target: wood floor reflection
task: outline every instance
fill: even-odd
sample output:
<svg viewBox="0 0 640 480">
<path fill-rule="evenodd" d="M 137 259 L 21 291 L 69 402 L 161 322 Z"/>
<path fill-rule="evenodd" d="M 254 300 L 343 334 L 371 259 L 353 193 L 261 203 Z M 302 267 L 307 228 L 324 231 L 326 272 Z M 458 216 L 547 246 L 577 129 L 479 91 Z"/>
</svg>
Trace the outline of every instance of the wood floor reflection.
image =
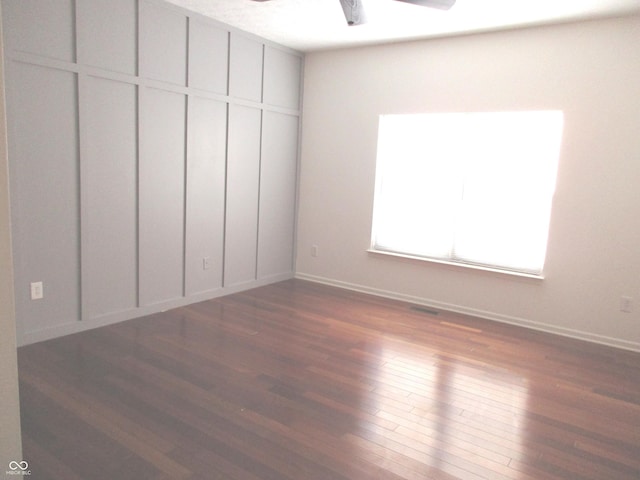
<svg viewBox="0 0 640 480">
<path fill-rule="evenodd" d="M 454 314 L 429 311 L 406 304 L 297 280 L 293 280 L 18 349 L 24 454 L 34 479 L 94 480 L 151 479 L 298 480 L 503 479 L 640 479 L 640 355 Z"/>
</svg>

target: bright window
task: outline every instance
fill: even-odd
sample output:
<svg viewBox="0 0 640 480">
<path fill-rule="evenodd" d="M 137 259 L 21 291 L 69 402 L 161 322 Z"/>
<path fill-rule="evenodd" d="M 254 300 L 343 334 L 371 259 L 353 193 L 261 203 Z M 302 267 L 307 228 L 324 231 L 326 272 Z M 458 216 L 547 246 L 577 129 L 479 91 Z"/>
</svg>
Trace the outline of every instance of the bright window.
<svg viewBox="0 0 640 480">
<path fill-rule="evenodd" d="M 372 241 L 372 250 L 537 275 L 541 275 L 545 258 L 552 199 L 554 191 L 563 126 L 563 114 L 559 111 L 517 111 L 519 112 L 386 115 L 380 116 Z"/>
</svg>

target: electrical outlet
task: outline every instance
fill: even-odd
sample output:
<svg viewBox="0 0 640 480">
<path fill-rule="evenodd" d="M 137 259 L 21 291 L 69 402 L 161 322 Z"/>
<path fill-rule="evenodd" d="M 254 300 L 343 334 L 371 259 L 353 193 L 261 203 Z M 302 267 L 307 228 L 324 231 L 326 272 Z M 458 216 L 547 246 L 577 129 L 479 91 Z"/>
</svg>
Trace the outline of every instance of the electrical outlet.
<svg viewBox="0 0 640 480">
<path fill-rule="evenodd" d="M 203 264 L 203 270 L 208 270 L 211 266 L 211 257 L 206 256 L 208 257 L 203 257 L 202 266 Z"/>
<path fill-rule="evenodd" d="M 317 257 L 318 255 L 318 246 L 316 245 L 312 245 L 311 248 L 311 256 L 313 257 Z"/>
<path fill-rule="evenodd" d="M 630 313 L 633 311 L 633 301 L 632 297 L 622 296 L 620 300 L 620 310 L 621 312 Z"/>
<path fill-rule="evenodd" d="M 30 285 L 31 300 L 35 300 L 42 299 L 44 295 L 43 294 L 43 282 L 39 281 L 41 282 L 32 282 Z"/>
</svg>

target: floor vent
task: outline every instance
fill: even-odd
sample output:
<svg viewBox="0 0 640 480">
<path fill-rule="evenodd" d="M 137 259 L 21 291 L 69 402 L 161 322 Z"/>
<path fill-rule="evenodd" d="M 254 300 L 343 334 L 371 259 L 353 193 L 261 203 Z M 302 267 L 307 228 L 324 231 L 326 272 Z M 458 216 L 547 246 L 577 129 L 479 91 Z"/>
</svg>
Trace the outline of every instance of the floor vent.
<svg viewBox="0 0 640 480">
<path fill-rule="evenodd" d="M 418 312 L 436 316 L 440 314 L 439 313 L 438 311 L 425 306 L 412 306 L 411 309 Z"/>
</svg>

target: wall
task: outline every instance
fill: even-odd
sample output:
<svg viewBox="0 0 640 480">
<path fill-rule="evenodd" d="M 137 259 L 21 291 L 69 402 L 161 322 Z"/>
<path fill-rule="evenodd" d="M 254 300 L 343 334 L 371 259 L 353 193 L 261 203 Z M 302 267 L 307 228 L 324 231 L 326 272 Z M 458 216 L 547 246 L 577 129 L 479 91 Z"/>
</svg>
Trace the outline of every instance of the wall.
<svg viewBox="0 0 640 480">
<path fill-rule="evenodd" d="M 7 157 L 4 88 L 4 68 L 0 58 L 0 365 L 0 390 L 2 394 L 2 408 L 0 408 L 0 473 L 7 469 L 10 461 L 22 461 L 19 405 L 15 323 L 13 295 L 13 272 L 11 255 L 10 218 L 8 186 L 8 166 Z M 0 36 L 0 57 L 3 49 L 2 40 Z M 0 11 L 0 20 L 2 15 Z"/>
<path fill-rule="evenodd" d="M 640 17 L 633 17 L 382 46 L 307 54 L 305 65 L 303 131 L 299 208 L 297 276 L 526 326 L 640 351 L 640 207 L 637 184 L 640 179 L 640 56 L 636 53 L 640 40 Z M 560 109 L 565 112 L 565 129 L 543 281 L 366 253 L 369 246 L 374 185 L 378 115 L 388 113 Z M 636 306 L 632 313 L 620 313 L 620 296 L 634 297 Z M 318 257 L 311 256 L 311 245 L 318 245 Z"/>
<path fill-rule="evenodd" d="M 8 129 L 18 344 L 31 343 L 292 277 L 302 55 L 159 0 L 4 0 L 7 80 Z M 30 283 L 43 282 L 44 298 L 31 300 Z"/>
</svg>

